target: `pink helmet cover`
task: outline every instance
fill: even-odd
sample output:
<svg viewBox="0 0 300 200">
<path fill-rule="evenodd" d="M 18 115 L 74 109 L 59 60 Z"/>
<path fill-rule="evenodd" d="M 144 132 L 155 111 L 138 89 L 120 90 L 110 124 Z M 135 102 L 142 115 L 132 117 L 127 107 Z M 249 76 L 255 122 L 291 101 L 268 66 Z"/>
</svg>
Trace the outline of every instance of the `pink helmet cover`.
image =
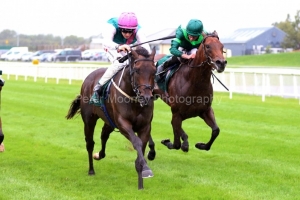
<svg viewBox="0 0 300 200">
<path fill-rule="evenodd" d="M 135 13 L 131 12 L 123 12 L 118 19 L 118 25 L 120 28 L 131 29 L 136 29 L 138 25 L 138 21 L 136 16 Z"/>
</svg>

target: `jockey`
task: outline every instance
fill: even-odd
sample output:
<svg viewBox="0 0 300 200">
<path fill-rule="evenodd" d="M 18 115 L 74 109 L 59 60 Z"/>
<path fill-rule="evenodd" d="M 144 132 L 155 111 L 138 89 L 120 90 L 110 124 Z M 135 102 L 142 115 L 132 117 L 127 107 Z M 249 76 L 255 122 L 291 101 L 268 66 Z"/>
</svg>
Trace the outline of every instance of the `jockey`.
<svg viewBox="0 0 300 200">
<path fill-rule="evenodd" d="M 157 74 L 160 80 L 162 77 L 162 75 L 164 71 L 165 70 L 169 67 L 174 65 L 178 63 L 180 63 L 178 57 L 180 58 L 187 59 L 191 59 L 195 58 L 196 53 L 198 49 L 198 48 L 203 40 L 203 34 L 202 36 L 203 29 L 203 25 L 201 21 L 197 19 L 191 19 L 186 26 L 180 25 L 176 30 L 176 38 L 171 41 L 171 48 L 169 49 L 171 54 L 172 54 L 171 57 L 164 62 L 157 67 Z"/>
<path fill-rule="evenodd" d="M 130 52 L 130 44 L 146 42 L 146 37 L 143 32 L 139 24 L 135 13 L 131 12 L 124 12 L 117 18 L 112 18 L 108 20 L 108 27 L 105 27 L 105 33 L 103 33 L 104 40 L 103 41 L 103 45 L 109 59 L 112 64 L 105 72 L 101 78 L 95 86 L 93 90 L 94 92 L 90 100 L 90 104 L 99 104 L 99 99 L 101 95 L 102 86 L 114 76 L 117 72 L 128 64 L 128 61 L 121 63 L 118 60 L 119 58 L 124 56 L 128 53 L 125 51 Z M 151 52 L 149 44 L 146 43 L 140 46 L 144 47 L 149 53 Z"/>
</svg>

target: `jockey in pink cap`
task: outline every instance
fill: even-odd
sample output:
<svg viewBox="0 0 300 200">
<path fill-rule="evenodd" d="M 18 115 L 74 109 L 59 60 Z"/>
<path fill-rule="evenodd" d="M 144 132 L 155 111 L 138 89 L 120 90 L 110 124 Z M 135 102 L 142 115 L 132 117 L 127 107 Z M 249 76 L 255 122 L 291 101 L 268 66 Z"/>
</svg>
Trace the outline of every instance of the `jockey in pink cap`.
<svg viewBox="0 0 300 200">
<path fill-rule="evenodd" d="M 128 65 L 128 61 L 121 63 L 117 59 L 124 56 L 127 54 L 126 51 L 130 52 L 130 44 L 146 42 L 146 37 L 138 23 L 137 17 L 136 17 L 135 13 L 131 12 L 124 12 L 117 18 L 112 18 L 108 20 L 108 27 L 104 28 L 105 32 L 103 34 L 104 39 L 103 40 L 103 45 L 109 59 L 112 64 L 106 71 L 101 78 L 94 88 L 94 92 L 90 100 L 90 104 L 94 104 L 100 107 L 100 98 L 101 94 L 102 86 L 114 76 L 119 70 Z M 151 53 L 150 47 L 148 43 L 141 45 L 141 46 L 148 50 L 149 53 Z"/>
</svg>

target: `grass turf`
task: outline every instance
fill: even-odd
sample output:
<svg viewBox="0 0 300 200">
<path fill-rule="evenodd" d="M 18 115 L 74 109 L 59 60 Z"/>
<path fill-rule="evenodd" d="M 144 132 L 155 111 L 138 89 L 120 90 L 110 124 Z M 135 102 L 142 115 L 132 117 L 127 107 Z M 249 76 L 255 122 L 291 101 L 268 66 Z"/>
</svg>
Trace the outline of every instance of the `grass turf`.
<svg viewBox="0 0 300 200">
<path fill-rule="evenodd" d="M 54 79 L 45 84 L 41 78 L 36 83 L 31 80 L 25 81 L 20 78 L 16 80 L 6 80 L 6 84 L 2 91 L 2 119 L 6 151 L 0 154 L 0 199 L 27 199 L 79 199 L 227 199 L 297 199 L 300 195 L 298 187 L 298 181 L 300 177 L 299 162 L 300 143 L 299 139 L 299 100 L 274 97 L 267 97 L 264 103 L 259 96 L 239 95 L 235 94 L 232 100 L 228 98 L 228 93 L 215 93 L 215 98 L 213 106 L 216 118 L 221 131 L 210 151 L 206 152 L 195 149 L 194 144 L 201 141 L 207 142 L 210 137 L 211 131 L 202 120 L 195 118 L 184 121 L 183 126 L 189 136 L 190 148 L 189 153 L 173 150 L 169 150 L 159 143 L 162 139 L 169 138 L 173 139 L 172 129 L 170 124 L 171 116 L 170 109 L 160 100 L 156 101 L 152 129 L 152 133 L 156 146 L 157 156 L 155 160 L 147 163 L 154 173 L 154 178 L 144 180 L 145 189 L 141 191 L 137 190 L 137 175 L 135 171 L 134 164 L 136 153 L 129 142 L 118 132 L 112 133 L 107 146 L 107 157 L 99 162 L 94 162 L 96 176 L 87 176 L 88 162 L 83 132 L 83 124 L 79 116 L 72 120 L 64 119 L 71 101 L 79 93 L 81 82 L 76 81 L 69 85 L 67 81 L 56 84 Z M 99 119 L 95 134 L 95 152 L 100 149 L 99 137 L 102 123 Z"/>
</svg>

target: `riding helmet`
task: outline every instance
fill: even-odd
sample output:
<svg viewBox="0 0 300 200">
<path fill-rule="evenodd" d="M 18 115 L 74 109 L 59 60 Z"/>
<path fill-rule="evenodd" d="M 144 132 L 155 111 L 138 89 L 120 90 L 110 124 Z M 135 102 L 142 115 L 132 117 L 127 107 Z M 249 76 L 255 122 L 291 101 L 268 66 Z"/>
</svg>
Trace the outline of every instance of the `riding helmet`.
<svg viewBox="0 0 300 200">
<path fill-rule="evenodd" d="M 136 16 L 135 13 L 131 12 L 123 12 L 118 19 L 118 24 L 119 28 L 130 29 L 136 29 L 138 25 L 138 21 Z"/>
<path fill-rule="evenodd" d="M 196 19 L 191 19 L 188 23 L 187 27 L 186 28 L 187 33 L 192 36 L 198 36 L 202 33 L 203 29 L 203 25 L 201 21 Z"/>
</svg>

